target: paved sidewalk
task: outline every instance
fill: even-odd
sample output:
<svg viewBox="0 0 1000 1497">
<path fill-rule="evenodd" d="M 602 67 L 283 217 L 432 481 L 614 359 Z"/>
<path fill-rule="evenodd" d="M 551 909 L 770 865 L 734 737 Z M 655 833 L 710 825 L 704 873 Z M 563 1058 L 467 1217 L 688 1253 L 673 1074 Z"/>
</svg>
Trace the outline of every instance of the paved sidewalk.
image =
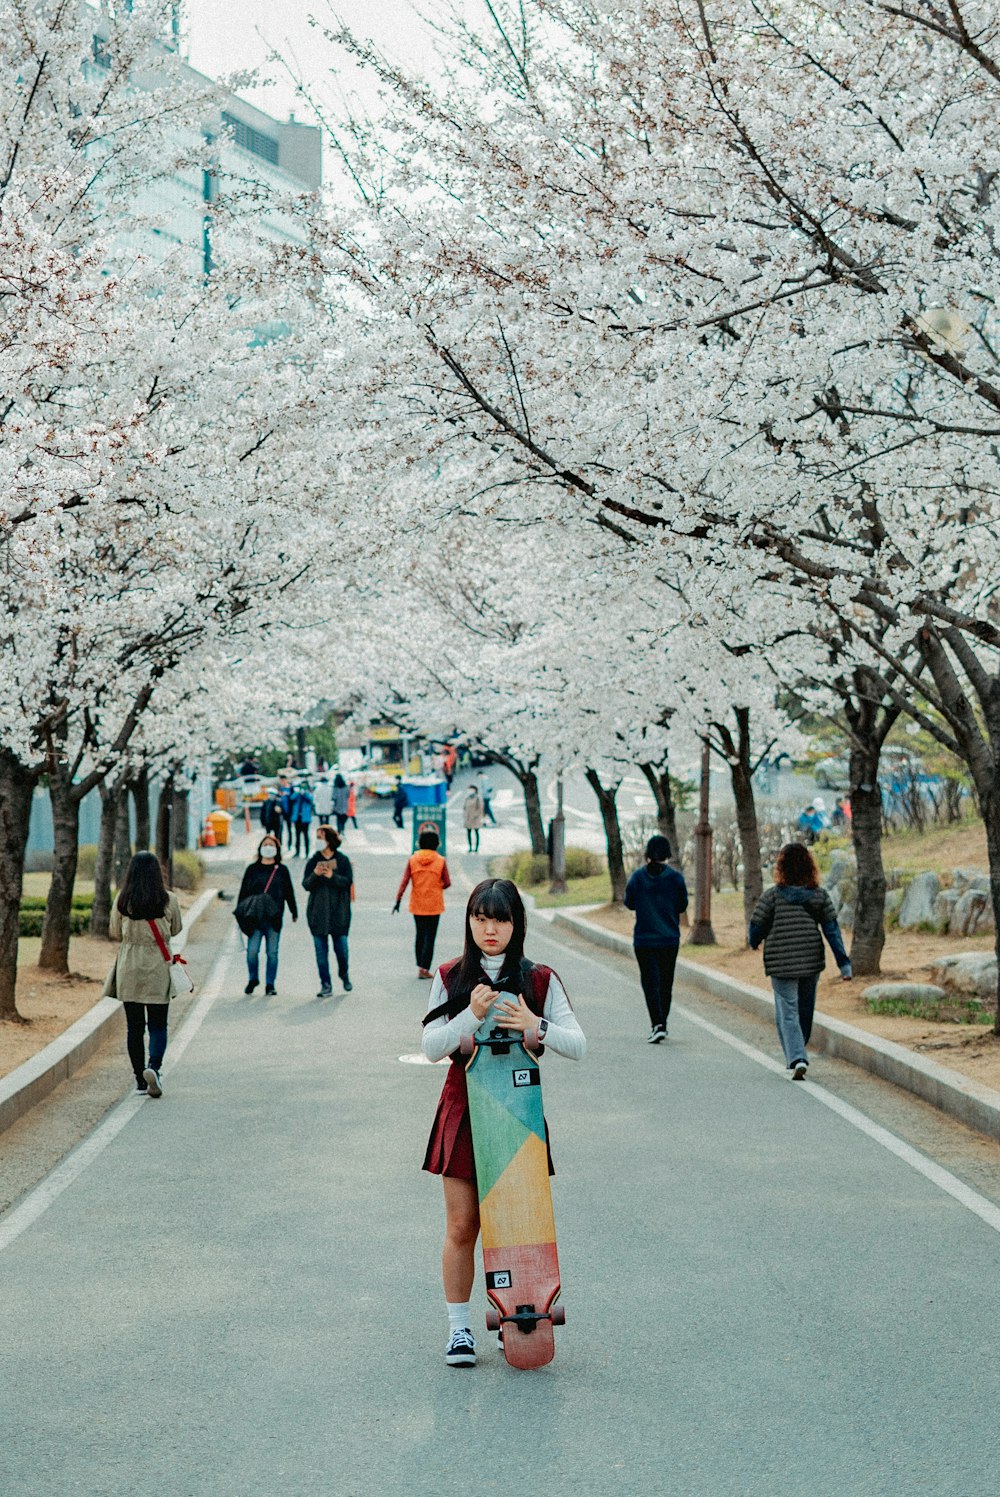
<svg viewBox="0 0 1000 1497">
<path fill-rule="evenodd" d="M 993 1484 L 999 1234 L 841 1118 L 695 1023 L 675 1020 L 667 1046 L 647 1047 L 639 987 L 614 958 L 579 953 L 534 920 L 529 950 L 563 974 L 591 1044 L 583 1065 L 544 1060 L 567 1320 L 552 1366 L 532 1376 L 508 1370 L 485 1335 L 475 1371 L 446 1369 L 438 1260 L 443 1226 L 439 1184 L 418 1169 L 444 1069 L 399 1062 L 417 1049 L 427 986 L 414 978 L 411 918 L 388 914 L 402 862 L 355 852 L 359 894 L 351 940 L 353 994 L 321 1001 L 304 922 L 283 933 L 277 1000 L 242 996 L 246 967 L 224 919 L 222 989 L 156 1102 L 147 1101 L 95 1161 L 0 1258 L 0 1491 L 22 1497 L 364 1497 L 539 1492 L 551 1497 L 659 1493 L 688 1497 L 975 1497 Z M 437 958 L 458 950 L 463 892 L 455 888 Z M 486 861 L 451 855 L 459 885 L 481 876 Z"/>
</svg>

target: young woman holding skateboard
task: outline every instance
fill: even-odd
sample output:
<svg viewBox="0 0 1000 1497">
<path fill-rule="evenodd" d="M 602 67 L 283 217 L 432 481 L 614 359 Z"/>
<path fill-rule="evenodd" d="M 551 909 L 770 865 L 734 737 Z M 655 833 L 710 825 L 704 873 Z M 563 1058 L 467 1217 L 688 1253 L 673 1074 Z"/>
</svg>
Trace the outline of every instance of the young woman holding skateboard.
<svg viewBox="0 0 1000 1497">
<path fill-rule="evenodd" d="M 464 1056 L 460 1053 L 461 1038 L 474 1034 L 492 1007 L 500 1027 L 523 1034 L 537 1026 L 538 1039 L 566 1058 L 582 1059 L 587 1043 L 560 980 L 552 970 L 524 959 L 525 910 L 516 886 L 506 879 L 487 879 L 476 886 L 467 904 L 464 955 L 442 965 L 435 976 L 424 1021 L 423 1051 L 432 1062 L 450 1056 L 452 1061 L 439 1102 L 422 1168 L 443 1178 L 446 1224 L 442 1266 L 450 1333 L 445 1357 L 449 1366 L 472 1366 L 476 1360 L 476 1344 L 470 1328 L 475 1245 L 479 1234 L 479 1204 L 468 1105 Z"/>
</svg>

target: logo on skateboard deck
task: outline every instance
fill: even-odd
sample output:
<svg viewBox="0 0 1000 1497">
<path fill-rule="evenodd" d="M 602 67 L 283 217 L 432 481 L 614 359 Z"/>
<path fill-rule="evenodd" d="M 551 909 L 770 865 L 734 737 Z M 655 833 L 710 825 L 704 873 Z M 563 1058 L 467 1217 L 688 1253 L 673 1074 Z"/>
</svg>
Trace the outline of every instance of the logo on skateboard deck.
<svg viewBox="0 0 1000 1497">
<path fill-rule="evenodd" d="M 487 1288 L 495 1290 L 500 1289 L 510 1289 L 512 1286 L 512 1274 L 510 1270 L 489 1272 L 486 1276 Z"/>
<path fill-rule="evenodd" d="M 513 1070 L 513 1083 L 514 1087 L 536 1086 L 540 1085 L 540 1074 L 538 1070 L 534 1068 L 526 1069 L 522 1068 Z"/>
</svg>

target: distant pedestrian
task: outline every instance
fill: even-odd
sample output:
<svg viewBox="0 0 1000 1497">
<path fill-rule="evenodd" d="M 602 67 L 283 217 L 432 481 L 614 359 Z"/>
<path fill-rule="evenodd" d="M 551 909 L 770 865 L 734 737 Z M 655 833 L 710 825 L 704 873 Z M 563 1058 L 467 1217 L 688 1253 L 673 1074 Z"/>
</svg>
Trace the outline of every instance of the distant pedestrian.
<svg viewBox="0 0 1000 1497">
<path fill-rule="evenodd" d="M 158 859 L 152 852 L 136 852 L 127 867 L 120 892 L 110 912 L 109 935 L 122 943 L 102 993 L 123 1003 L 127 1029 L 127 1050 L 136 1080 L 136 1093 L 157 1098 L 162 1095 L 161 1070 L 167 1043 L 168 1009 L 172 994 L 169 942 L 182 929 L 182 916 L 176 896 L 165 888 Z M 149 1053 L 146 1061 L 145 1032 L 149 1032 Z"/>
<path fill-rule="evenodd" d="M 308 854 L 314 805 L 312 793 L 307 785 L 304 784 L 296 787 L 292 800 L 292 815 L 295 834 L 295 845 L 294 856 L 298 857 L 302 854 Z"/>
<path fill-rule="evenodd" d="M 302 883 L 309 894 L 306 917 L 313 938 L 319 978 L 321 987 L 317 997 L 329 997 L 332 991 L 328 944 L 332 940 L 339 976 L 345 992 L 350 992 L 348 936 L 351 920 L 351 906 L 355 896 L 352 867 L 346 856 L 339 852 L 341 837 L 331 826 L 322 825 L 317 828 L 320 849 L 307 860 Z"/>
<path fill-rule="evenodd" d="M 806 843 L 810 845 L 814 843 L 819 833 L 823 828 L 824 824 L 822 814 L 816 807 L 814 803 L 810 803 L 799 815 L 797 824 L 804 837 Z"/>
<path fill-rule="evenodd" d="M 331 783 L 329 777 L 325 774 L 316 780 L 313 792 L 314 808 L 317 819 L 321 823 L 326 823 L 333 812 L 333 796 Z"/>
<path fill-rule="evenodd" d="M 408 803 L 407 791 L 400 780 L 395 791 L 393 801 L 393 821 L 397 827 L 403 828 L 403 813 Z"/>
<path fill-rule="evenodd" d="M 347 809 L 347 821 L 351 822 L 356 829 L 359 829 L 357 817 L 357 795 L 355 783 L 352 779 L 348 784 Z"/>
<path fill-rule="evenodd" d="M 472 852 L 478 852 L 479 848 L 480 830 L 484 821 L 484 808 L 482 799 L 475 784 L 469 787 L 462 809 L 463 821 L 467 836 L 467 851 Z"/>
<path fill-rule="evenodd" d="M 443 1177 L 446 1228 L 442 1262 L 444 1294 L 449 1326 L 445 1363 L 458 1367 L 475 1365 L 477 1353 L 469 1301 L 474 1278 L 474 1255 L 480 1224 L 475 1155 L 469 1116 L 465 1058 L 459 1053 L 463 1035 L 471 1036 L 492 1010 L 492 1022 L 534 1051 L 543 1044 L 553 1052 L 578 1061 L 585 1055 L 586 1041 L 558 975 L 550 969 L 524 958 L 526 912 L 516 885 L 505 879 L 486 879 L 473 890 L 466 909 L 464 954 L 440 966 L 431 988 L 422 1039 L 423 1052 L 431 1062 L 451 1058 L 426 1150 L 423 1169 Z M 497 1129 L 521 1128 L 505 1112 Z M 554 1172 L 547 1149 L 549 1174 Z M 526 1252 L 515 1264 L 526 1262 Z"/>
<path fill-rule="evenodd" d="M 811 851 L 801 843 L 789 843 L 780 850 L 775 867 L 775 883 L 763 894 L 752 915 L 748 936 L 750 949 L 757 949 L 763 940 L 765 974 L 770 977 L 775 999 L 776 1024 L 791 1079 L 800 1081 L 808 1072 L 806 1048 L 811 1034 L 818 978 L 825 966 L 824 935 L 845 982 L 852 978 L 852 970 L 829 894 L 820 886 L 819 870 Z"/>
<path fill-rule="evenodd" d="M 347 783 L 343 775 L 338 770 L 333 782 L 333 811 L 336 821 L 336 830 L 342 840 L 345 828 L 348 817 L 348 807 L 349 791 Z"/>
<path fill-rule="evenodd" d="M 492 825 L 497 826 L 496 819 L 493 812 L 491 803 L 494 791 L 492 786 L 481 773 L 477 778 L 477 787 L 482 801 L 484 818 L 489 820 Z"/>
<path fill-rule="evenodd" d="M 289 871 L 282 863 L 280 844 L 275 834 L 269 832 L 259 843 L 256 859 L 245 869 L 234 912 L 237 922 L 247 938 L 248 981 L 244 991 L 249 996 L 259 985 L 259 960 L 261 945 L 265 945 L 266 954 L 265 975 L 265 996 L 275 996 L 280 936 L 286 904 L 294 922 L 298 917 L 297 905 Z"/>
<path fill-rule="evenodd" d="M 259 773 L 259 768 L 252 756 L 248 756 L 240 765 L 239 772 L 240 776 L 257 776 Z"/>
<path fill-rule="evenodd" d="M 436 831 L 428 830 L 419 834 L 417 851 L 408 860 L 402 881 L 398 889 L 393 911 L 397 914 L 408 884 L 412 885 L 408 905 L 415 922 L 415 953 L 419 979 L 431 979 L 434 948 L 439 920 L 445 909 L 444 892 L 451 884 L 447 863 L 439 851 L 439 837 Z"/>
<path fill-rule="evenodd" d="M 281 812 L 284 840 L 291 849 L 293 841 L 293 804 L 295 791 L 294 786 L 290 781 L 279 776 L 279 789 L 278 798 Z"/>
<path fill-rule="evenodd" d="M 624 898 L 625 907 L 635 912 L 633 943 L 651 1026 L 648 1043 L 659 1044 L 667 1037 L 674 976 L 680 940 L 679 916 L 688 907 L 688 891 L 682 874 L 668 865 L 672 847 L 664 835 L 653 835 L 646 845 L 644 866 L 632 874 L 626 887 Z"/>
<path fill-rule="evenodd" d="M 280 801 L 279 797 L 273 793 L 268 793 L 267 798 L 262 802 L 260 810 L 260 820 L 263 831 L 276 834 L 279 841 L 281 836 L 282 816 Z"/>
</svg>

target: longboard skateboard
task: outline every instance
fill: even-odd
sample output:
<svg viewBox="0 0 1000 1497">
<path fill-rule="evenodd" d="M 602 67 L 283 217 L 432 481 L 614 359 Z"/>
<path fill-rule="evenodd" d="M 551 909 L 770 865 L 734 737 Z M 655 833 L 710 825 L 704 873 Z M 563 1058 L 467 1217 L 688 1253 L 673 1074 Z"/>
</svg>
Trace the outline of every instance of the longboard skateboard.
<svg viewBox="0 0 1000 1497">
<path fill-rule="evenodd" d="M 463 1052 L 472 1054 L 466 1069 L 470 1119 L 476 1166 L 485 1279 L 490 1306 L 486 1318 L 487 1330 L 503 1330 L 503 1352 L 509 1365 L 522 1369 L 538 1368 L 553 1360 L 555 1350 L 553 1326 L 565 1323 L 563 1306 L 556 1304 L 560 1283 L 538 1060 L 525 1046 L 519 1033 L 496 1028 L 491 1010 L 474 1036 L 463 1042 Z"/>
</svg>

